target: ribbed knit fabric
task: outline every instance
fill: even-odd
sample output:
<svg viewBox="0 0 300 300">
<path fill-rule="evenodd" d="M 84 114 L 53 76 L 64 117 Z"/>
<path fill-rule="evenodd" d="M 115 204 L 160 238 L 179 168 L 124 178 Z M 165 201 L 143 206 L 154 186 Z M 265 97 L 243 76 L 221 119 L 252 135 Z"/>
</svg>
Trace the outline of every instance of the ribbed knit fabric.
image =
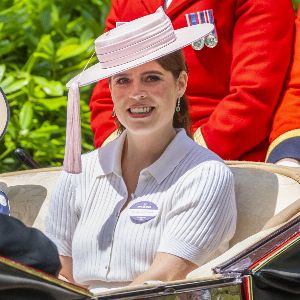
<svg viewBox="0 0 300 300">
<path fill-rule="evenodd" d="M 109 287 L 109 281 L 114 287 L 129 282 L 148 269 L 158 251 L 172 254 L 189 260 L 199 265 L 207 261 L 217 251 L 223 250 L 234 233 L 236 222 L 236 208 L 234 196 L 233 174 L 216 155 L 195 143 L 187 137 L 184 130 L 179 130 L 176 136 L 158 160 L 141 172 L 136 190 L 128 206 L 121 210 L 128 197 L 126 187 L 122 178 L 120 165 L 123 143 L 126 135 L 126 131 L 117 139 L 104 147 L 82 156 L 83 170 L 81 174 L 69 174 L 63 171 L 53 195 L 46 226 L 46 232 L 56 244 L 61 255 L 72 256 L 74 278 L 79 283 L 87 283 L 95 287 Z M 141 201 L 154 204 L 158 208 L 155 217 L 148 221 L 137 223 L 131 219 L 131 206 Z"/>
</svg>

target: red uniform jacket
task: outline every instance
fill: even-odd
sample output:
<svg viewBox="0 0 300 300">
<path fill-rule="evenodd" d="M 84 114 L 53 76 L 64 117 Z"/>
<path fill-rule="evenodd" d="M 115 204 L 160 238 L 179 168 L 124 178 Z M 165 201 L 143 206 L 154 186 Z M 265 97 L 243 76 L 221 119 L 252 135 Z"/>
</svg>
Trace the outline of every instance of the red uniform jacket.
<svg viewBox="0 0 300 300">
<path fill-rule="evenodd" d="M 234 159 L 264 161 L 267 150 L 272 117 L 279 98 L 284 80 L 290 60 L 294 23 L 294 14 L 290 0 L 265 1 L 249 0 L 226 0 L 222 1 L 212 0 L 173 0 L 166 12 L 171 19 L 175 29 L 187 26 L 186 13 L 197 12 L 208 9 L 213 9 L 215 24 L 219 42 L 215 48 L 205 48 L 200 51 L 195 51 L 190 45 L 184 49 L 189 71 L 187 94 L 190 106 L 193 133 L 200 127 L 205 141 L 209 148 L 225 159 Z M 95 145 L 99 147 L 116 128 L 111 117 L 112 103 L 106 79 L 98 83 L 95 88 L 90 102 L 91 114 L 91 125 L 95 135 Z M 106 31 L 114 27 L 117 21 L 128 21 L 153 12 L 163 4 L 163 0 L 142 0 L 138 1 L 122 0 L 112 0 L 112 7 L 106 22 Z"/>
<path fill-rule="evenodd" d="M 294 158 L 300 160 L 300 9 L 298 9 L 298 16 L 295 22 L 296 26 L 295 36 L 294 53 L 292 63 L 285 90 L 279 106 L 274 118 L 271 135 L 270 136 L 270 145 L 268 158 L 268 162 L 275 162 L 283 158 Z"/>
</svg>

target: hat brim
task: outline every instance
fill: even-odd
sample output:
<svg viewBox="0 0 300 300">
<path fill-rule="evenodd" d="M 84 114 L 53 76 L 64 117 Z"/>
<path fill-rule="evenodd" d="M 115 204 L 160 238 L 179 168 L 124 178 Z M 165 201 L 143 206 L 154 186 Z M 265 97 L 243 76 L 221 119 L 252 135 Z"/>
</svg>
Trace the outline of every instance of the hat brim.
<svg viewBox="0 0 300 300">
<path fill-rule="evenodd" d="M 2 89 L 0 87 L 0 140 L 1 140 L 6 131 L 8 124 L 10 114 L 8 102 L 4 93 Z"/>
<path fill-rule="evenodd" d="M 66 85 L 68 89 L 72 84 L 72 83 L 77 82 L 79 86 L 84 86 L 98 81 L 102 79 L 108 78 L 114 75 L 129 69 L 139 66 L 143 64 L 154 60 L 171 53 L 182 48 L 189 45 L 195 41 L 200 39 L 208 34 L 214 29 L 214 25 L 209 23 L 204 23 L 206 24 L 201 24 L 190 26 L 175 30 L 176 40 L 172 43 L 150 54 L 143 57 L 127 63 L 113 67 L 109 68 L 102 68 L 100 62 L 87 69 L 76 76 L 69 81 Z"/>
</svg>

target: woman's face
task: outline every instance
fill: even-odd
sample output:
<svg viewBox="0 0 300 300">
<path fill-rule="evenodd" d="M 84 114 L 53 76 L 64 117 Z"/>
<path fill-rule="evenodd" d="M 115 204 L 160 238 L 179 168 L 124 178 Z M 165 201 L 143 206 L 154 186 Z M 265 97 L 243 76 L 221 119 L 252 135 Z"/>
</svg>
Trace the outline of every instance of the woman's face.
<svg viewBox="0 0 300 300">
<path fill-rule="evenodd" d="M 173 130 L 173 119 L 177 98 L 182 96 L 185 92 L 187 81 L 187 74 L 184 72 L 181 73 L 178 79 L 175 79 L 171 72 L 167 71 L 160 66 L 156 61 L 153 61 L 113 76 L 110 81 L 110 89 L 115 108 L 116 115 L 123 126 L 127 128 L 128 132 L 145 134 L 156 131 L 169 130 Z"/>
</svg>

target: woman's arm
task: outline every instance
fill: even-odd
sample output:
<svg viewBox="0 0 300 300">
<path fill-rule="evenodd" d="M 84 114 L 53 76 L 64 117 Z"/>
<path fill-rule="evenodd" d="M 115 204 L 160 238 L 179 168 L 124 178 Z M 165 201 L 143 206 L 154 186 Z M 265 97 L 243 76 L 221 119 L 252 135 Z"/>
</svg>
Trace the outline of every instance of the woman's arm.
<svg viewBox="0 0 300 300">
<path fill-rule="evenodd" d="M 89 287 L 85 285 L 81 285 L 77 283 L 76 283 L 73 277 L 73 264 L 72 257 L 68 256 L 64 256 L 60 255 L 60 260 L 62 267 L 58 277 L 61 280 L 63 280 L 70 283 L 75 284 L 84 288 L 88 288 Z"/>
<path fill-rule="evenodd" d="M 72 283 L 75 283 L 73 276 L 72 258 L 73 257 L 59 255 L 60 261 L 62 266 L 61 270 L 59 274 L 59 279 Z"/>
<path fill-rule="evenodd" d="M 234 233 L 236 221 L 236 208 L 234 196 L 234 188 L 233 176 L 229 169 L 222 163 L 215 161 L 207 161 L 192 169 L 184 175 L 174 194 L 172 207 L 162 219 L 161 222 L 165 222 L 166 225 L 163 231 L 159 246 L 152 263 L 146 271 L 133 280 L 132 285 L 140 284 L 146 281 L 158 280 L 161 281 L 180 280 L 185 278 L 187 274 L 208 260 L 218 251 L 222 251 L 225 245 Z"/>
<path fill-rule="evenodd" d="M 132 286 L 141 284 L 147 281 L 156 281 L 154 280 L 163 281 L 167 281 L 184 279 L 188 273 L 197 268 L 197 265 L 189 261 L 174 255 L 166 253 L 157 253 L 155 257 L 153 262 L 148 270 L 137 277 L 130 285 Z"/>
<path fill-rule="evenodd" d="M 75 190 L 74 186 L 75 176 L 71 174 L 62 171 L 53 191 L 45 224 L 45 231 L 48 236 L 57 246 L 62 267 L 58 278 L 74 283 L 72 269 L 72 252 L 71 248 L 73 236 L 78 219 L 75 206 Z"/>
</svg>

